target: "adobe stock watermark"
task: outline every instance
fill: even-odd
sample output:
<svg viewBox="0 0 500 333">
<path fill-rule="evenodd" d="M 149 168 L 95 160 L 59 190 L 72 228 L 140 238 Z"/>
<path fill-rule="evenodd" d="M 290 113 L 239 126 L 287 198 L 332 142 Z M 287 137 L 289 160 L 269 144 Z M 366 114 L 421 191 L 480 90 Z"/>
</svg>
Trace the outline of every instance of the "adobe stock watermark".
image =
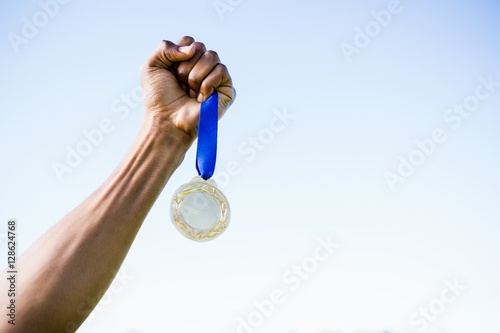
<svg viewBox="0 0 500 333">
<path fill-rule="evenodd" d="M 243 3 L 243 0 L 214 0 L 212 4 L 216 13 L 221 21 L 223 21 L 225 16 L 227 12 L 232 12 L 239 6 Z"/>
<path fill-rule="evenodd" d="M 404 9 L 404 7 L 399 0 L 390 0 L 386 8 L 378 11 L 371 11 L 372 20 L 368 21 L 362 28 L 358 26 L 354 27 L 354 36 L 351 44 L 345 41 L 341 42 L 339 46 L 342 53 L 348 63 L 352 63 L 354 55 L 358 55 L 372 43 L 372 41 L 379 37 L 382 31 L 388 27 L 393 22 L 393 18 L 402 13 Z"/>
<path fill-rule="evenodd" d="M 269 297 L 263 300 L 253 302 L 254 308 L 251 312 L 244 316 L 239 316 L 237 319 L 236 333 L 252 333 L 264 324 L 265 320 L 272 316 L 278 306 L 286 302 L 292 293 L 297 291 L 305 281 L 309 279 L 319 268 L 320 264 L 328 260 L 340 246 L 340 244 L 332 240 L 331 235 L 324 238 L 317 238 L 317 244 L 312 253 L 308 256 L 304 258 L 298 263 L 293 265 L 282 274 L 282 283 L 287 287 L 282 289 L 278 288 L 274 289 L 270 292 Z"/>
<path fill-rule="evenodd" d="M 233 177 L 237 176 L 243 172 L 245 164 L 251 163 L 256 159 L 260 152 L 264 151 L 268 146 L 272 144 L 278 135 L 284 131 L 299 115 L 290 112 L 285 108 L 275 109 L 271 112 L 273 113 L 266 126 L 257 131 L 254 135 L 250 135 L 237 146 L 237 151 L 239 158 L 230 160 L 223 166 L 219 167 L 213 178 L 217 183 L 221 189 L 227 187 Z"/>
<path fill-rule="evenodd" d="M 127 93 L 123 94 L 118 98 L 113 101 L 110 107 L 111 116 L 102 118 L 95 127 L 81 130 L 82 137 L 79 141 L 72 145 L 65 145 L 65 158 L 59 161 L 53 161 L 51 167 L 59 182 L 63 182 L 65 176 L 73 172 L 77 167 L 81 165 L 85 158 L 91 155 L 95 148 L 99 147 L 104 141 L 106 137 L 114 131 L 118 123 L 123 121 L 128 118 L 130 112 L 138 107 L 142 101 L 142 90 L 140 86 L 135 86 Z"/>
<path fill-rule="evenodd" d="M 64 5 L 68 4 L 72 0 L 40 0 L 38 3 L 40 9 L 29 17 L 22 17 L 21 20 L 22 24 L 19 33 L 13 32 L 8 32 L 7 37 L 12 48 L 15 53 L 19 52 L 21 45 L 26 45 L 39 34 L 41 30 L 49 24 L 60 12 Z"/>
<path fill-rule="evenodd" d="M 425 332 L 431 324 L 435 322 L 438 318 L 444 314 L 451 304 L 455 303 L 465 290 L 467 290 L 467 286 L 462 285 L 456 277 L 453 281 L 447 280 L 443 281 L 445 286 L 441 291 L 438 297 L 434 298 L 427 304 L 421 307 L 410 315 L 409 320 L 409 324 L 419 332 Z"/>
<path fill-rule="evenodd" d="M 448 135 L 446 130 L 442 127 L 437 127 L 432 130 L 429 138 L 414 141 L 416 148 L 405 156 L 401 155 L 397 156 L 399 162 L 395 172 L 391 171 L 384 172 L 384 177 L 389 188 L 394 192 L 398 184 L 405 183 L 407 179 L 415 173 L 416 169 L 424 164 L 437 150 L 440 146 L 448 140 Z M 457 130 L 462 126 L 463 121 L 471 117 L 480 107 L 485 101 L 491 98 L 500 86 L 500 82 L 494 80 L 492 73 L 486 77 L 482 76 L 478 78 L 479 83 L 475 88 L 473 93 L 466 97 L 459 103 L 455 104 L 444 112 L 442 117 L 446 125 L 450 126 L 452 130 Z"/>
</svg>

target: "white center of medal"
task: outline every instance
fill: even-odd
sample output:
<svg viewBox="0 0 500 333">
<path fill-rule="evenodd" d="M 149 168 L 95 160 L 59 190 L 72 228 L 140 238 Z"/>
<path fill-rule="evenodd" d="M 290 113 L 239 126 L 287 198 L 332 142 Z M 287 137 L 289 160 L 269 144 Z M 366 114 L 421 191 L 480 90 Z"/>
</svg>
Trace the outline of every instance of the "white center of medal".
<svg viewBox="0 0 500 333">
<path fill-rule="evenodd" d="M 211 196 L 202 192 L 194 192 L 189 194 L 184 198 L 180 207 L 180 214 L 183 220 L 192 227 L 199 230 L 209 230 L 214 228 L 220 220 L 221 216 L 220 215 L 219 202 Z"/>
</svg>

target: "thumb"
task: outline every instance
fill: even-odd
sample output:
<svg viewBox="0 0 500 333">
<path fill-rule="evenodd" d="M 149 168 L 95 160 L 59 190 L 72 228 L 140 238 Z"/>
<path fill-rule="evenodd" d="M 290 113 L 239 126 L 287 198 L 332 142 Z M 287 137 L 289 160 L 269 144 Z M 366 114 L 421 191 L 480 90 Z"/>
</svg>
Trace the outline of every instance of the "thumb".
<svg viewBox="0 0 500 333">
<path fill-rule="evenodd" d="M 168 41 L 164 41 L 165 46 L 164 51 L 165 56 L 168 60 L 172 62 L 176 62 L 185 61 L 189 59 L 193 56 L 195 52 L 195 48 L 192 47 L 192 44 L 188 46 L 180 46 L 172 42 Z"/>
<path fill-rule="evenodd" d="M 168 40 L 165 40 L 161 42 L 156 51 L 150 59 L 149 64 L 152 67 L 157 67 L 166 69 L 170 69 L 174 62 L 178 62 L 185 61 L 193 57 L 195 53 L 195 48 L 192 47 L 192 45 L 188 46 L 180 46 Z"/>
</svg>

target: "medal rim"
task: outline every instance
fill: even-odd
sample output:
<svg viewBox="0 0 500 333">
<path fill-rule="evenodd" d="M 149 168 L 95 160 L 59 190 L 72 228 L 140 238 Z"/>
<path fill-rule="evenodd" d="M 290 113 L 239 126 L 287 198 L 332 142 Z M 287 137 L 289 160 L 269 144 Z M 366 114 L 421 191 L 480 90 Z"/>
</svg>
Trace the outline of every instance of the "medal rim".
<svg viewBox="0 0 500 333">
<path fill-rule="evenodd" d="M 217 238 L 226 230 L 230 220 L 230 207 L 227 198 L 217 186 L 217 183 L 211 179 L 205 180 L 198 176 L 187 183 L 178 188 L 174 194 L 171 201 L 170 210 L 172 222 L 182 235 L 190 239 L 197 241 L 208 241 Z M 180 207 L 185 198 L 193 192 L 200 192 L 208 195 L 219 202 L 219 211 L 220 215 L 219 220 L 213 228 L 209 229 L 198 229 L 193 227 L 183 220 L 180 213 Z"/>
</svg>

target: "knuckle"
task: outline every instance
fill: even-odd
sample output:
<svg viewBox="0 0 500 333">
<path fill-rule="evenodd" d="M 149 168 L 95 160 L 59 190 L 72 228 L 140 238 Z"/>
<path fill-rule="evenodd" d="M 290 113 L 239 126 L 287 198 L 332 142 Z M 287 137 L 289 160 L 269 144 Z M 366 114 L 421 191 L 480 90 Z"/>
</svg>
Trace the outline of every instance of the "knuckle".
<svg viewBox="0 0 500 333">
<path fill-rule="evenodd" d="M 177 75 L 181 78 L 187 78 L 189 74 L 190 76 L 189 69 L 185 66 L 181 66 L 180 64 L 177 69 Z"/>
<path fill-rule="evenodd" d="M 174 53 L 177 48 L 177 45 L 172 42 L 168 40 L 164 40 L 161 47 L 161 54 L 163 57 L 167 57 L 167 58 Z"/>
<path fill-rule="evenodd" d="M 221 63 L 220 62 L 217 66 L 217 67 L 220 72 L 227 73 L 228 71 L 227 66 Z"/>
<path fill-rule="evenodd" d="M 211 82 L 209 82 L 205 80 L 205 82 L 204 80 L 200 86 L 199 90 L 203 93 L 205 94 L 209 93 L 212 86 Z"/>
<path fill-rule="evenodd" d="M 218 62 L 219 61 L 219 57 L 217 52 L 212 50 L 208 50 L 210 51 L 206 51 L 205 54 L 209 59 L 214 60 Z"/>
<path fill-rule="evenodd" d="M 171 48 L 175 45 L 174 43 L 168 40 L 163 40 L 161 44 L 161 47 L 166 50 L 167 50 Z"/>
<path fill-rule="evenodd" d="M 195 41 L 193 37 L 189 36 L 185 35 L 187 36 L 183 36 L 180 40 L 186 43 L 192 44 Z"/>
<path fill-rule="evenodd" d="M 205 51 L 206 49 L 205 45 L 203 43 L 199 42 L 195 42 L 192 44 L 196 51 Z"/>
<path fill-rule="evenodd" d="M 192 71 L 193 72 L 190 72 L 188 77 L 188 81 L 190 85 L 195 85 L 200 81 L 200 77 L 196 72 Z"/>
<path fill-rule="evenodd" d="M 215 70 L 217 73 L 217 75 L 225 76 L 229 76 L 229 71 L 227 69 L 226 65 L 219 63 L 215 69 Z"/>
</svg>

